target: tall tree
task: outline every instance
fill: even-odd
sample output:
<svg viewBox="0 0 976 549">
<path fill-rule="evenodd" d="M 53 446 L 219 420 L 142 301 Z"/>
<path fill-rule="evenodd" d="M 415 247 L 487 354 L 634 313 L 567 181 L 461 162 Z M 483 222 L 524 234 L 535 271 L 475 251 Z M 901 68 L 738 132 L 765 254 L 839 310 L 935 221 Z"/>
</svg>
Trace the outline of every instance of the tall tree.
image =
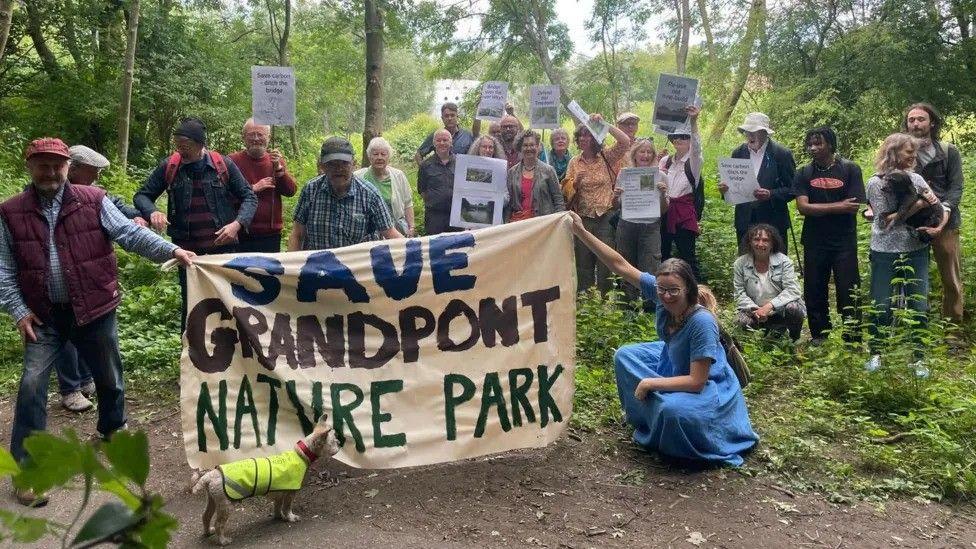
<svg viewBox="0 0 976 549">
<path fill-rule="evenodd" d="M 43 17 L 36 2 L 27 2 L 25 6 L 27 17 L 26 29 L 28 34 L 41 61 L 42 67 L 51 80 L 58 80 L 60 76 L 60 67 L 55 55 L 48 45 L 42 26 L 42 21 Z"/>
<path fill-rule="evenodd" d="M 292 7 L 291 0 L 283 0 L 283 21 L 279 22 L 276 6 L 274 4 L 273 0 L 266 0 L 266 4 L 269 18 L 269 25 L 271 36 L 277 55 L 277 61 L 280 66 L 290 66 L 290 62 L 288 52 L 288 42 L 291 31 L 292 17 Z M 298 157 L 298 142 L 296 125 L 292 124 L 289 128 L 289 133 L 292 155 Z"/>
<path fill-rule="evenodd" d="M 383 14 L 376 0 L 364 0 L 365 58 L 366 62 L 365 73 L 366 78 L 365 91 L 365 114 L 363 136 L 363 166 L 368 164 L 366 149 L 370 140 L 381 135 L 383 128 L 383 72 L 384 50 L 384 33 Z"/>
<path fill-rule="evenodd" d="M 127 16 L 127 37 L 122 92 L 122 99 L 119 117 L 119 140 L 118 149 L 119 161 L 123 171 L 127 168 L 132 95 L 135 65 L 135 59 L 140 11 L 140 0 L 130 0 Z"/>
<path fill-rule="evenodd" d="M 14 4 L 13 0 L 0 0 L 0 63 L 2 63 L 4 57 L 10 29 L 11 27 Z"/>
<path fill-rule="evenodd" d="M 766 10 L 766 0 L 752 0 L 745 31 L 739 46 L 739 56 L 735 76 L 732 87 L 723 102 L 722 107 L 712 127 L 709 138 L 711 142 L 718 142 L 723 134 L 743 92 L 751 70 L 751 62 L 757 38 L 764 25 Z"/>
<path fill-rule="evenodd" d="M 676 46 L 676 67 L 678 74 L 684 74 L 686 71 L 689 46 L 691 24 L 690 7 L 689 0 L 674 0 L 677 16 L 678 14 L 679 28 L 678 40 Z"/>
<path fill-rule="evenodd" d="M 713 32 L 711 26 L 711 20 L 708 11 L 707 0 L 697 0 L 697 4 L 702 26 L 702 30 L 704 34 L 708 58 L 710 67 L 714 67 L 717 63 L 717 55 Z"/>
</svg>

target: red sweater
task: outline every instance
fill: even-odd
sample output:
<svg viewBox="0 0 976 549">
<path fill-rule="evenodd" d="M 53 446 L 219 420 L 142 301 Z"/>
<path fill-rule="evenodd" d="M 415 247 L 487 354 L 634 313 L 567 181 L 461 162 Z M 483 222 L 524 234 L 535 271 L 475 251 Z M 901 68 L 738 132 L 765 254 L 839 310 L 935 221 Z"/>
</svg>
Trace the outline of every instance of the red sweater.
<svg viewBox="0 0 976 549">
<path fill-rule="evenodd" d="M 282 196 L 289 197 L 294 196 L 297 189 L 296 180 L 287 171 L 284 158 L 281 162 L 282 171 L 278 177 L 274 175 L 270 155 L 266 153 L 261 159 L 253 159 L 244 151 L 238 151 L 228 156 L 241 171 L 246 181 L 253 187 L 262 179 L 268 177 L 274 177 L 275 187 L 257 193 L 258 203 L 257 209 L 247 233 L 252 236 L 262 236 L 280 233 L 282 229 Z"/>
</svg>

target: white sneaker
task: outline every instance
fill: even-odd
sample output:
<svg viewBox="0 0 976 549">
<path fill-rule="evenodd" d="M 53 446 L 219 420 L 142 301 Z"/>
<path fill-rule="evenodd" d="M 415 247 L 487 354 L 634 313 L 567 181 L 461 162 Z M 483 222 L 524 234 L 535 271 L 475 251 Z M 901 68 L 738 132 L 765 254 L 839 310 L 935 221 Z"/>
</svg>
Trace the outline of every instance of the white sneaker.
<svg viewBox="0 0 976 549">
<path fill-rule="evenodd" d="M 914 372 L 917 378 L 922 379 L 927 379 L 930 374 L 929 368 L 925 365 L 923 360 L 919 360 L 910 364 L 910 367 Z"/>
<path fill-rule="evenodd" d="M 881 356 L 876 354 L 875 354 L 865 363 L 864 367 L 865 371 L 870 373 L 878 370 L 882 367 Z"/>
<path fill-rule="evenodd" d="M 93 407 L 93 403 L 83 395 L 81 391 L 76 391 L 62 396 L 61 405 L 66 409 L 72 412 L 79 413 L 89 410 Z"/>
<path fill-rule="evenodd" d="M 84 385 L 80 389 L 80 391 L 85 397 L 90 399 L 92 396 L 96 394 L 96 387 L 93 381 L 90 381 Z"/>
</svg>

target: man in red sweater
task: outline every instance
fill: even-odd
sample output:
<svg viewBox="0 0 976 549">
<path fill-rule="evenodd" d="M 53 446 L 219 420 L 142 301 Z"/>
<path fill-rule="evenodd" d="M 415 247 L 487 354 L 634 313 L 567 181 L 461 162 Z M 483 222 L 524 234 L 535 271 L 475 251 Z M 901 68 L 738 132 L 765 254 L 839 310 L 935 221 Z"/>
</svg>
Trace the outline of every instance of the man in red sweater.
<svg viewBox="0 0 976 549">
<path fill-rule="evenodd" d="M 282 197 L 293 197 L 297 190 L 296 181 L 292 175 L 287 172 L 285 160 L 277 149 L 267 150 L 271 131 L 269 126 L 255 124 L 253 119 L 248 119 L 244 125 L 242 133 L 245 149 L 231 154 L 229 158 L 236 164 L 258 198 L 258 206 L 249 230 L 240 234 L 238 252 L 261 252 L 276 253 L 280 251 L 282 223 Z"/>
</svg>

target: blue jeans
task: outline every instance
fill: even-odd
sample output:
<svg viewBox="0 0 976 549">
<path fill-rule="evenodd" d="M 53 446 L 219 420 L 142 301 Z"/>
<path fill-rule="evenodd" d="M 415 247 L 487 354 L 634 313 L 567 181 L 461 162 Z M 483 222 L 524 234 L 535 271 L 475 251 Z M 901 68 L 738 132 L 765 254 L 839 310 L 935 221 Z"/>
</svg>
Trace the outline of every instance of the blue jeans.
<svg viewBox="0 0 976 549">
<path fill-rule="evenodd" d="M 65 395 L 78 391 L 84 386 L 93 382 L 92 374 L 87 364 L 79 356 L 73 344 L 69 343 L 65 343 L 60 357 L 55 363 L 55 368 L 57 375 L 60 394 Z"/>
<path fill-rule="evenodd" d="M 126 421 L 121 358 L 118 345 L 116 312 L 112 311 L 84 326 L 78 326 L 70 307 L 57 307 L 53 308 L 51 321 L 34 328 L 37 340 L 25 343 L 24 366 L 16 402 L 11 440 L 11 453 L 18 462 L 26 457 L 22 441 L 33 432 L 46 430 L 48 387 L 51 369 L 62 356 L 65 346 L 70 342 L 77 350 L 78 356 L 91 367 L 99 403 L 97 429 L 100 434 L 107 436 L 124 425 Z"/>
<path fill-rule="evenodd" d="M 927 321 L 929 282 L 929 245 L 913 252 L 901 253 L 878 252 L 873 250 L 870 252 L 871 278 L 870 292 L 875 311 L 873 321 L 870 326 L 871 334 L 877 336 L 879 326 L 890 326 L 892 322 L 892 305 L 903 296 L 906 307 L 919 313 L 919 321 L 924 325 Z M 896 284 L 892 281 L 897 278 L 905 280 Z"/>
</svg>

